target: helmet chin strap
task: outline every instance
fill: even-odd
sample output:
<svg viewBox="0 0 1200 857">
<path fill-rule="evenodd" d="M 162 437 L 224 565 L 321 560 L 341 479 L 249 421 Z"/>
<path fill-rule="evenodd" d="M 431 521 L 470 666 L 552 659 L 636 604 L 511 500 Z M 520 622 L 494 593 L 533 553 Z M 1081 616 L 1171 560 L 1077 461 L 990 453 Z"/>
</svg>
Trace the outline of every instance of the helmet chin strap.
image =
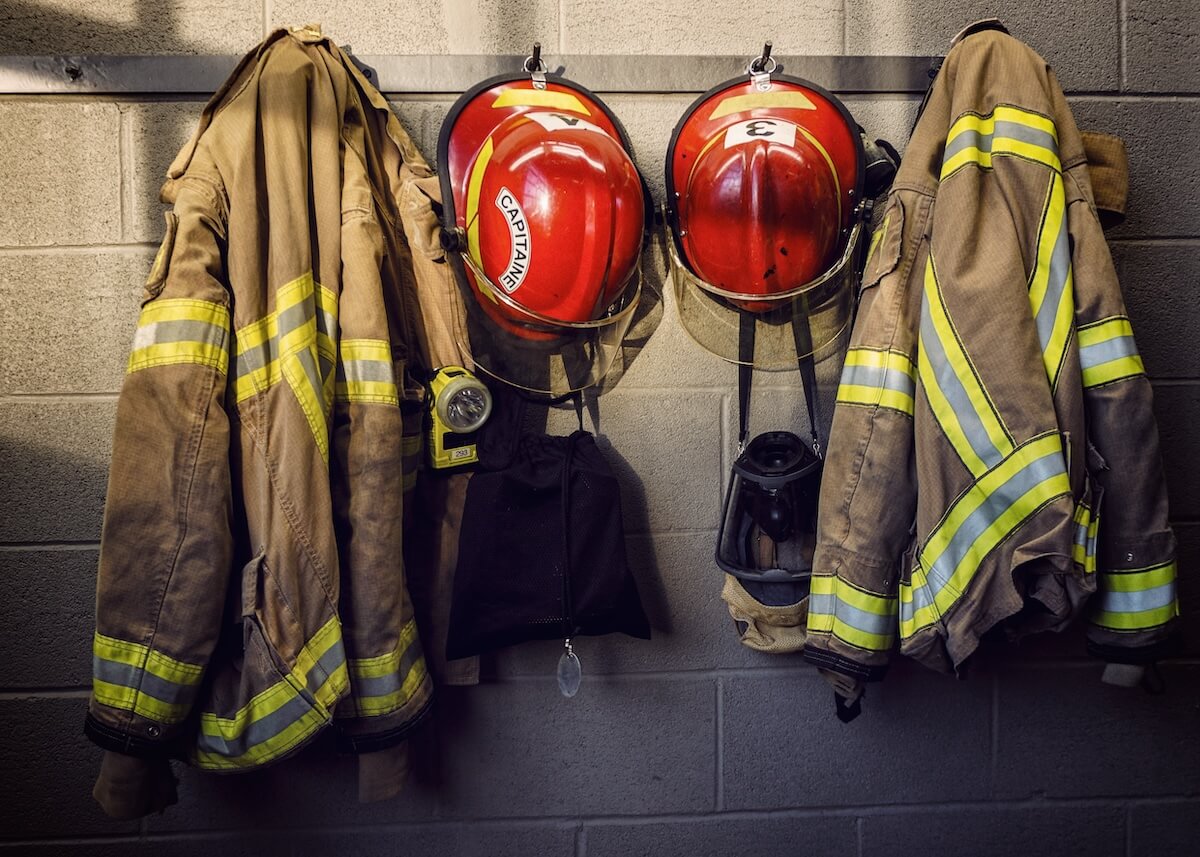
<svg viewBox="0 0 1200 857">
<path fill-rule="evenodd" d="M 823 459 L 820 431 L 821 420 L 811 332 L 809 322 L 807 300 L 801 297 L 797 301 L 791 324 L 809 421 L 813 449 L 819 459 Z M 749 439 L 749 419 L 750 395 L 752 386 L 757 317 L 754 313 L 743 310 L 739 312 L 739 353 L 738 358 L 739 410 L 739 453 L 744 450 Z"/>
</svg>

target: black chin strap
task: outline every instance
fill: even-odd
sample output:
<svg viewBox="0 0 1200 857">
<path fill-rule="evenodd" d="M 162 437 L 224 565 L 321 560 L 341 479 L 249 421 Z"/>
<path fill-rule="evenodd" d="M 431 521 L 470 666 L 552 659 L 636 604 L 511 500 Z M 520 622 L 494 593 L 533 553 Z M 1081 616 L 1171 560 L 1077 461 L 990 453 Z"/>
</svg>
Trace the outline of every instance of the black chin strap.
<svg viewBox="0 0 1200 857">
<path fill-rule="evenodd" d="M 813 447 L 818 457 L 824 459 L 820 433 L 821 420 L 811 332 L 809 323 L 807 300 L 801 298 L 796 304 L 791 324 L 809 421 Z M 749 419 L 750 395 L 752 387 L 757 315 L 742 310 L 739 314 L 739 343 L 738 366 L 739 401 L 739 448 L 744 449 L 749 437 Z"/>
</svg>

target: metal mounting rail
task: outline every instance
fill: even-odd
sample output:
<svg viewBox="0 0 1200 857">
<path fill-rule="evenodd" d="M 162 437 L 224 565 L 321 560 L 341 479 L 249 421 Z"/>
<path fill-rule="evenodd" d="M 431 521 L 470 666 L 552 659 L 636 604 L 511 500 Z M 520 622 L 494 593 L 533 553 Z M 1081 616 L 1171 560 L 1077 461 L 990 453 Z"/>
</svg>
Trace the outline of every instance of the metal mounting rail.
<svg viewBox="0 0 1200 857">
<path fill-rule="evenodd" d="M 225 55 L 192 56 L 186 55 L 134 56 L 91 55 L 83 56 L 0 56 L 0 95 L 207 95 L 216 90 L 232 71 L 239 58 Z M 699 93 L 722 81 L 745 73 L 748 57 L 727 56 L 611 55 L 543 56 L 546 66 L 595 91 L 606 93 Z M 494 55 L 365 55 L 354 58 L 369 71 L 374 84 L 385 93 L 460 93 L 489 76 L 520 71 L 525 57 Z M 776 56 L 780 72 L 807 79 L 839 93 L 923 93 L 928 85 L 932 57 L 916 56 Z"/>
</svg>

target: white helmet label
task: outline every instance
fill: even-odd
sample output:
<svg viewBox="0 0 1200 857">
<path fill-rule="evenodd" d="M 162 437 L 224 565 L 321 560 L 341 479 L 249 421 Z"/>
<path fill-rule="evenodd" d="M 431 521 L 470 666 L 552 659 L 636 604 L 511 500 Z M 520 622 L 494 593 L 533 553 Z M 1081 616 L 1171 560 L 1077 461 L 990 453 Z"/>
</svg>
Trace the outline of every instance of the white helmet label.
<svg viewBox="0 0 1200 857">
<path fill-rule="evenodd" d="M 598 133 L 605 134 L 604 130 L 594 124 L 583 119 L 578 116 L 566 113 L 546 112 L 529 112 L 524 115 L 539 124 L 549 132 L 572 130 L 586 130 Z"/>
<path fill-rule="evenodd" d="M 734 124 L 727 129 L 724 142 L 724 149 L 760 140 L 794 147 L 798 127 L 790 122 L 773 119 L 755 119 Z"/>
<path fill-rule="evenodd" d="M 530 255 L 530 234 L 526 217 L 517 199 L 507 187 L 502 187 L 495 200 L 495 205 L 504 215 L 510 234 L 510 258 L 507 266 L 498 279 L 499 285 L 509 294 L 513 293 L 521 286 L 528 270 Z"/>
</svg>

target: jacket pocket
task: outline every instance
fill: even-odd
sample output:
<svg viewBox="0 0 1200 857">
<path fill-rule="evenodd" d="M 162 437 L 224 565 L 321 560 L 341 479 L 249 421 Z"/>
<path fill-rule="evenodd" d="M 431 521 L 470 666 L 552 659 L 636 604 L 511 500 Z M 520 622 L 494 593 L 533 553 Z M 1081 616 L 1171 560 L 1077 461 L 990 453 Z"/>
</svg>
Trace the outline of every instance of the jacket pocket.
<svg viewBox="0 0 1200 857">
<path fill-rule="evenodd" d="M 145 282 L 145 289 L 142 301 L 142 306 L 158 297 L 164 289 L 171 258 L 178 230 L 178 217 L 173 210 L 165 211 L 166 231 L 155 257 L 150 271 Z"/>
<path fill-rule="evenodd" d="M 332 709 L 349 687 L 339 619 L 334 615 L 308 639 L 273 583 L 263 553 L 244 566 L 241 582 L 241 654 L 237 662 L 226 664 L 214 681 L 210 704 L 202 714 L 192 761 L 197 767 L 212 770 L 236 770 L 259 766 L 289 755 L 330 722 Z M 295 655 L 285 658 L 283 651 L 296 651 Z"/>
</svg>

